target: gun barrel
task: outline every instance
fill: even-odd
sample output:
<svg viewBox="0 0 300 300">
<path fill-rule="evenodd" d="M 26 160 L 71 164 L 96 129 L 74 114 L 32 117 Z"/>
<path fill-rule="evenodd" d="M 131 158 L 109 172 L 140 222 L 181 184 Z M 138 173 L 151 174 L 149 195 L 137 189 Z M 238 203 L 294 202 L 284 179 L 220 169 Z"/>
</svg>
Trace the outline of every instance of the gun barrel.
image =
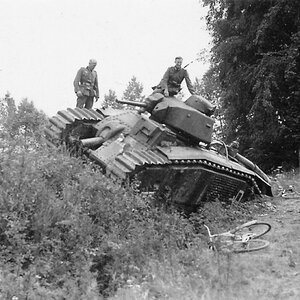
<svg viewBox="0 0 300 300">
<path fill-rule="evenodd" d="M 142 107 L 146 108 L 147 106 L 147 104 L 143 102 L 130 101 L 124 100 L 120 100 L 116 99 L 117 104 L 118 103 L 130 105 L 135 106 Z"/>
</svg>

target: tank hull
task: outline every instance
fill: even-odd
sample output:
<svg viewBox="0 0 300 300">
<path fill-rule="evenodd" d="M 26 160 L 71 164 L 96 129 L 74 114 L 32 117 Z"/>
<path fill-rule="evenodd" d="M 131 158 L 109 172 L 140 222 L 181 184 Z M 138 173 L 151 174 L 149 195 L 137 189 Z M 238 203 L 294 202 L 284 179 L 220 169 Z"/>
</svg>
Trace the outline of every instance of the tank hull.
<svg viewBox="0 0 300 300">
<path fill-rule="evenodd" d="M 134 111 L 114 110 L 90 110 L 77 108 L 59 112 L 50 119 L 50 124 L 45 132 L 48 144 L 55 147 L 64 144 L 70 149 L 78 152 L 87 154 L 91 160 L 102 166 L 105 174 L 115 180 L 132 180 L 137 179 L 140 184 L 140 189 L 145 192 L 156 192 L 166 195 L 176 203 L 181 205 L 193 207 L 199 206 L 202 202 L 218 200 L 225 201 L 240 201 L 250 191 L 259 194 L 271 195 L 271 190 L 267 178 L 256 172 L 229 155 L 225 155 L 217 151 L 195 143 L 189 144 L 187 139 L 176 132 L 171 128 L 152 119 L 148 116 Z"/>
</svg>

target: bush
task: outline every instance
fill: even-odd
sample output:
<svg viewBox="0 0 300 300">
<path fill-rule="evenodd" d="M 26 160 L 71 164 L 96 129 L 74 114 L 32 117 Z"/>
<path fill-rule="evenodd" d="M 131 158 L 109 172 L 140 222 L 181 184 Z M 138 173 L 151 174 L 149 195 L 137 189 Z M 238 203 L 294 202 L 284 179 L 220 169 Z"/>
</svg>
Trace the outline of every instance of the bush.
<svg viewBox="0 0 300 300">
<path fill-rule="evenodd" d="M 197 299 L 207 291 L 213 291 L 215 287 L 222 288 L 226 282 L 230 257 L 219 259 L 214 265 L 206 245 L 206 232 L 201 229 L 204 222 L 211 226 L 214 232 L 222 230 L 233 222 L 240 223 L 250 216 L 246 203 L 238 208 L 226 207 L 220 202 L 208 203 L 196 213 L 187 217 L 172 206 L 162 205 L 150 198 L 142 196 L 129 186 L 122 187 L 108 179 L 92 164 L 79 160 L 59 151 L 50 151 L 41 145 L 30 150 L 19 143 L 17 147 L 11 142 L 2 148 L 0 166 L 0 240 L 1 244 L 0 251 L 1 283 L 0 294 L 1 298 L 36 299 L 100 299 L 128 292 L 133 298 L 133 288 L 138 295 L 136 299 L 143 299 L 145 292 L 150 297 L 163 297 L 167 295 L 174 299 L 180 299 L 187 286 L 191 286 L 190 299 Z"/>
<path fill-rule="evenodd" d="M 1 184 L 0 207 L 1 214 L 0 231 L 1 246 L 0 263 L 4 272 L 2 276 L 7 285 L 3 285 L 1 292 L 5 295 L 32 294 L 35 288 L 38 294 L 47 291 L 55 298 L 59 298 L 68 295 L 71 285 L 73 292 L 83 297 L 89 291 L 97 289 L 106 297 L 133 278 L 141 282 L 149 270 L 146 263 L 150 259 L 162 260 L 173 251 L 184 248 L 192 239 L 192 226 L 178 211 L 168 212 L 153 204 L 152 200 L 141 196 L 129 187 L 123 188 L 107 179 L 94 166 L 59 152 L 51 152 L 40 147 L 26 152 L 23 146 L 2 148 L 1 169 Z M 11 277 L 20 283 L 12 288 L 10 284 Z M 27 277 L 28 285 L 23 283 Z"/>
</svg>

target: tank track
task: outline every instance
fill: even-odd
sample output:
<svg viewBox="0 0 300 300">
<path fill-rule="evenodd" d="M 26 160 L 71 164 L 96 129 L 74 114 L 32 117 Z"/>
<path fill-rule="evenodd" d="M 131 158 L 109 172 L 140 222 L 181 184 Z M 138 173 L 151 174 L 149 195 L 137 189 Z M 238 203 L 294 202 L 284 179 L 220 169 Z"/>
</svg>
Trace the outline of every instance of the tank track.
<svg viewBox="0 0 300 300">
<path fill-rule="evenodd" d="M 65 142 L 65 138 L 69 132 L 81 122 L 96 123 L 104 119 L 104 116 L 95 110 L 83 108 L 67 108 L 67 110 L 58 111 L 57 115 L 50 118 L 48 126 L 45 129 L 45 133 L 46 141 L 47 145 L 51 147 L 56 147 L 55 148 L 60 146 Z"/>
<path fill-rule="evenodd" d="M 258 194 L 262 193 L 256 181 L 256 177 L 250 169 L 248 173 L 241 171 L 232 169 L 221 164 L 215 163 L 205 159 L 170 159 L 156 151 L 149 150 L 145 151 L 139 150 L 124 151 L 116 157 L 114 162 L 111 166 L 107 167 L 107 174 L 111 177 L 124 179 L 129 175 L 149 170 L 171 168 L 187 169 L 195 167 L 217 175 L 212 177 L 214 181 L 210 186 L 211 194 L 219 195 L 223 189 L 225 194 L 229 193 L 230 188 L 234 189 L 234 181 L 243 181 L 249 186 L 254 188 Z M 98 111 L 92 109 L 68 108 L 69 109 L 59 111 L 56 115 L 49 119 L 49 124 L 45 130 L 46 142 L 48 146 L 57 148 L 67 143 L 67 138 L 72 130 L 80 124 L 94 124 L 104 119 L 105 115 Z M 92 149 L 89 154 L 90 159 L 98 161 L 94 155 Z"/>
<path fill-rule="evenodd" d="M 120 170 L 120 172 L 114 171 L 118 177 L 121 175 L 121 172 L 126 173 L 132 173 L 137 167 L 144 166 L 148 166 L 166 165 L 170 166 L 171 165 L 185 167 L 197 166 L 201 166 L 210 170 L 217 172 L 221 172 L 228 175 L 233 177 L 237 177 L 241 178 L 246 181 L 253 184 L 259 193 L 261 192 L 255 180 L 255 177 L 247 173 L 240 171 L 234 170 L 216 163 L 213 163 L 205 159 L 178 159 L 172 160 L 159 155 L 152 151 L 144 151 L 134 150 L 132 151 L 128 151 L 123 153 L 117 157 L 114 163 L 114 167 L 110 168 L 113 170 Z"/>
<path fill-rule="evenodd" d="M 220 189 L 229 190 L 233 183 L 230 184 L 230 178 L 245 181 L 249 186 L 253 186 L 257 193 L 261 195 L 262 193 L 255 179 L 255 176 L 251 175 L 251 171 L 248 173 L 241 171 L 234 170 L 216 163 L 213 163 L 205 159 L 179 159 L 171 160 L 152 151 L 147 151 L 133 150 L 131 151 L 127 151 L 117 156 L 112 166 L 109 167 L 109 173 L 117 177 L 126 179 L 126 174 L 131 174 L 137 171 L 140 172 L 144 169 L 160 168 L 162 169 L 166 167 L 170 168 L 174 167 L 183 169 L 196 167 L 204 169 L 210 172 L 213 172 L 219 175 L 222 174 L 224 178 L 228 179 L 223 181 L 215 177 L 215 183 L 211 183 L 212 194 L 219 194 L 221 193 Z"/>
</svg>

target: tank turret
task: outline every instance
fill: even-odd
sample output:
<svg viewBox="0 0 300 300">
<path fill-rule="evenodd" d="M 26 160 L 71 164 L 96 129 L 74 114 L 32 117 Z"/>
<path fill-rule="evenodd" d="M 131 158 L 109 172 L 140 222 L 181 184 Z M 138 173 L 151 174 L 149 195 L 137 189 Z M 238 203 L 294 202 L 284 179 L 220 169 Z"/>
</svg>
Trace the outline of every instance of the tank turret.
<svg viewBox="0 0 300 300">
<path fill-rule="evenodd" d="M 117 102 L 130 105 L 138 106 L 144 108 L 140 111 L 148 111 L 151 115 L 150 119 L 166 125 L 170 127 L 186 138 L 188 138 L 191 143 L 200 143 L 198 142 L 210 143 L 212 139 L 213 127 L 214 121 L 210 116 L 212 115 L 215 108 L 206 100 L 203 97 L 194 95 L 188 98 L 186 102 L 182 102 L 175 97 L 165 97 L 161 94 L 157 93 L 149 96 L 143 103 L 132 101 L 123 101 L 117 100 Z"/>
</svg>

